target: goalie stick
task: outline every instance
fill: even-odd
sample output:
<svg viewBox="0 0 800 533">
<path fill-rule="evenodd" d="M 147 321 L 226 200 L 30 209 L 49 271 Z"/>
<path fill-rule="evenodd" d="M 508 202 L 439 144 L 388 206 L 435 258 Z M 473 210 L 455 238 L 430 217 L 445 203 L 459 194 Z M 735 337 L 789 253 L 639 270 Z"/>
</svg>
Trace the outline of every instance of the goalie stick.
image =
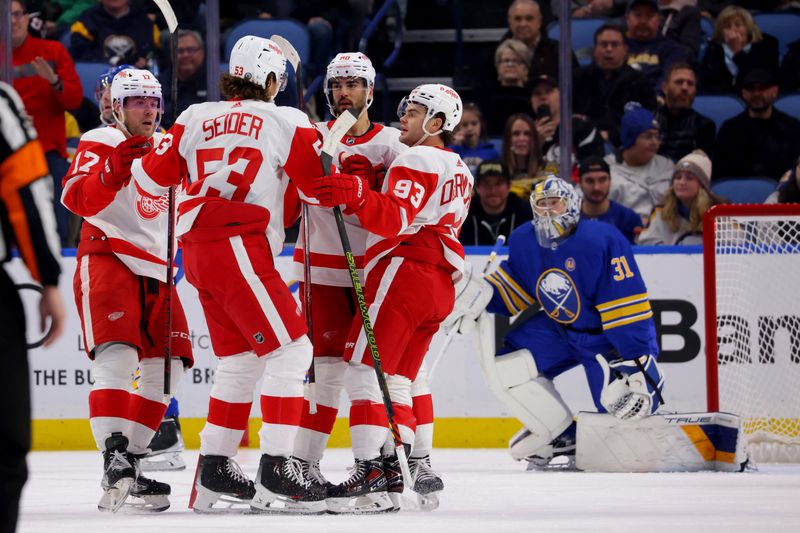
<svg viewBox="0 0 800 533">
<path fill-rule="evenodd" d="M 165 300 L 166 314 L 165 335 L 164 374 L 163 393 L 165 401 L 169 401 L 171 394 L 172 326 L 172 303 L 174 287 L 173 271 L 174 267 L 175 215 L 175 186 L 170 186 L 168 192 L 167 262 L 166 271 L 167 294 Z M 172 66 L 170 94 L 171 98 L 171 112 L 173 123 L 176 119 L 178 106 L 177 99 L 177 43 L 178 37 L 177 32 L 178 22 L 174 12 L 168 0 L 153 0 L 166 20 L 170 36 L 171 61 Z"/>
<path fill-rule="evenodd" d="M 307 325 L 309 338 L 313 340 L 312 327 L 312 316 L 311 311 L 312 307 L 311 282 L 310 249 L 309 208 L 307 203 L 301 202 L 302 216 L 302 228 L 303 240 L 305 248 L 303 256 L 304 287 L 303 294 L 303 302 L 304 314 Z M 280 35 L 272 35 L 269 39 L 277 44 L 295 71 L 295 78 L 298 96 L 298 109 L 305 111 L 303 95 L 303 85 L 301 71 L 301 60 L 297 51 L 289 41 Z M 308 381 L 309 411 L 311 415 L 316 414 L 317 408 L 315 389 L 315 370 L 313 357 L 307 372 Z"/>
<path fill-rule="evenodd" d="M 428 380 L 432 381 L 435 371 L 444 355 L 459 329 L 464 318 L 462 316 L 452 327 L 448 332 L 442 346 L 437 353 L 431 360 L 430 370 L 428 372 Z M 501 234 L 497 238 L 496 242 L 490 252 L 489 256 L 481 274 L 485 275 L 488 271 L 506 240 L 505 236 Z"/>
<path fill-rule="evenodd" d="M 341 242 L 357 301 L 358 307 L 374 368 L 383 399 L 392 437 L 406 487 L 413 487 L 413 479 L 410 472 L 407 455 L 401 439 L 384 373 L 382 369 L 381 361 L 366 303 L 362 286 L 359 278 L 340 206 L 335 206 L 333 210 Z M 358 119 L 364 109 L 358 108 L 350 108 L 341 113 L 329 130 L 329 134 L 323 144 L 320 157 L 324 174 L 329 175 L 332 169 L 333 155 L 336 147 L 346 133 Z"/>
</svg>

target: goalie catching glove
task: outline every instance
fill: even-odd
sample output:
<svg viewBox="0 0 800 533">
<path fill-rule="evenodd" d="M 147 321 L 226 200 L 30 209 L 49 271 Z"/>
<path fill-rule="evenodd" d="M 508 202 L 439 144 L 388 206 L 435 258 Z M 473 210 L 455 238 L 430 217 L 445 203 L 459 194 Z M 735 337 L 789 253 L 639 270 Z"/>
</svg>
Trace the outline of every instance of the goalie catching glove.
<svg viewBox="0 0 800 533">
<path fill-rule="evenodd" d="M 340 205 L 345 205 L 345 213 L 350 213 L 360 208 L 364 203 L 369 190 L 367 182 L 358 176 L 349 174 L 332 174 L 318 179 L 315 184 L 314 196 L 318 199 L 320 205 L 324 207 L 334 207 Z"/>
<path fill-rule="evenodd" d="M 131 175 L 131 167 L 134 160 L 142 157 L 150 151 L 151 147 L 150 140 L 143 136 L 133 136 L 120 143 L 105 161 L 104 169 L 101 175 L 101 180 L 104 186 L 111 190 L 118 191 L 130 181 Z"/>
<path fill-rule="evenodd" d="M 467 334 L 473 330 L 478 318 L 488 305 L 493 295 L 492 285 L 485 281 L 482 273 L 474 269 L 470 263 L 466 263 L 463 277 L 455 284 L 455 300 L 453 310 L 442 323 L 442 327 L 447 330 L 456 327 L 458 333 Z"/>
<path fill-rule="evenodd" d="M 659 406 L 664 403 L 661 394 L 664 382 L 663 375 L 653 355 L 644 355 L 632 360 L 618 359 L 610 362 L 600 354 L 596 354 L 596 359 L 603 372 L 604 382 L 600 397 L 600 403 L 609 413 L 622 420 L 637 420 L 654 413 Z"/>
</svg>

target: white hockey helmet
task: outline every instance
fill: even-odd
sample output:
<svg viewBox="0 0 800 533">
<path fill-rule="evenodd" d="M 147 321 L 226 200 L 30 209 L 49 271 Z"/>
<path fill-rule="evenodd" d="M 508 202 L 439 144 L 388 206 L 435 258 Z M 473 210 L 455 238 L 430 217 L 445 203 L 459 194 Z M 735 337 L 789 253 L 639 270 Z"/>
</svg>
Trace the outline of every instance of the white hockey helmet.
<svg viewBox="0 0 800 533">
<path fill-rule="evenodd" d="M 128 97 L 154 97 L 159 99 L 159 110 L 155 130 L 159 126 L 164 110 L 164 102 L 161 85 L 155 76 L 148 70 L 132 68 L 126 68 L 116 73 L 111 83 L 110 94 L 114 118 L 119 126 L 127 131 L 125 124 L 124 102 Z M 117 102 L 120 106 L 118 114 L 116 107 Z"/>
<path fill-rule="evenodd" d="M 443 113 L 445 118 L 442 130 L 452 132 L 459 123 L 461 119 L 463 108 L 461 98 L 455 90 L 443 84 L 423 84 L 412 90 L 410 94 L 402 99 L 397 110 L 398 118 L 403 116 L 409 103 L 417 104 L 426 107 L 427 111 L 422 130 L 428 135 L 435 135 L 441 132 L 428 132 L 426 123 L 438 113 Z"/>
<path fill-rule="evenodd" d="M 247 35 L 239 39 L 233 47 L 229 60 L 229 74 L 253 83 L 265 88 L 269 73 L 274 73 L 280 91 L 284 90 L 287 82 L 286 59 L 280 47 L 270 39 L 251 35 Z"/>
<path fill-rule="evenodd" d="M 336 115 L 334 102 L 332 100 L 330 83 L 335 78 L 359 78 L 365 80 L 368 93 L 367 94 L 366 108 L 369 108 L 374 98 L 369 94 L 374 88 L 376 73 L 371 61 L 367 56 L 360 52 L 345 52 L 336 55 L 327 67 L 324 82 L 324 90 L 328 106 L 332 115 Z"/>
<path fill-rule="evenodd" d="M 580 219 L 581 207 L 580 197 L 573 186 L 565 181 L 553 175 L 550 175 L 534 186 L 530 199 L 533 215 L 532 223 L 535 229 L 537 240 L 542 247 L 554 248 L 570 236 Z M 546 200 L 557 199 L 562 206 L 557 214 L 552 213 L 553 208 L 548 209 Z"/>
</svg>

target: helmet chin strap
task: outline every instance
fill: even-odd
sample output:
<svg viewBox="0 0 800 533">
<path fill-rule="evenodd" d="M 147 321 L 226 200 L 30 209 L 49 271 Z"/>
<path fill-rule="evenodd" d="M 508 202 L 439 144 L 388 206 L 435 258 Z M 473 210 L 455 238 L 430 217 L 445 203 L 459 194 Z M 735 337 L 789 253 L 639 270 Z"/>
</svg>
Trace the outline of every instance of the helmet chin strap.
<svg viewBox="0 0 800 533">
<path fill-rule="evenodd" d="M 440 129 L 435 132 L 429 132 L 426 127 L 427 123 L 427 119 L 422 128 L 424 134 L 417 142 L 412 145 L 412 147 L 420 145 L 423 142 L 429 137 L 439 135 L 442 133 L 443 129 Z"/>
<path fill-rule="evenodd" d="M 125 121 L 124 108 L 120 105 L 120 114 L 117 113 L 117 111 L 112 109 L 112 113 L 116 126 L 121 130 L 127 139 L 133 136 L 128 129 L 124 122 Z"/>
</svg>

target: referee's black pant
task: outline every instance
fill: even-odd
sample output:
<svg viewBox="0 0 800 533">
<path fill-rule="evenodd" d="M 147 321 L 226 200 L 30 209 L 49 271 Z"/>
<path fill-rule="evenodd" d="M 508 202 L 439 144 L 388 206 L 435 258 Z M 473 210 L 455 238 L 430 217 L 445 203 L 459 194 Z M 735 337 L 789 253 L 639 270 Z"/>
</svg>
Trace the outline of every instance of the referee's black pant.
<svg viewBox="0 0 800 533">
<path fill-rule="evenodd" d="M 20 495 L 27 478 L 26 455 L 30 448 L 31 437 L 30 388 L 25 332 L 25 319 L 23 306 L 14 284 L 4 269 L 0 265 L 0 529 L 3 533 L 15 531 L 17 520 Z"/>
</svg>

